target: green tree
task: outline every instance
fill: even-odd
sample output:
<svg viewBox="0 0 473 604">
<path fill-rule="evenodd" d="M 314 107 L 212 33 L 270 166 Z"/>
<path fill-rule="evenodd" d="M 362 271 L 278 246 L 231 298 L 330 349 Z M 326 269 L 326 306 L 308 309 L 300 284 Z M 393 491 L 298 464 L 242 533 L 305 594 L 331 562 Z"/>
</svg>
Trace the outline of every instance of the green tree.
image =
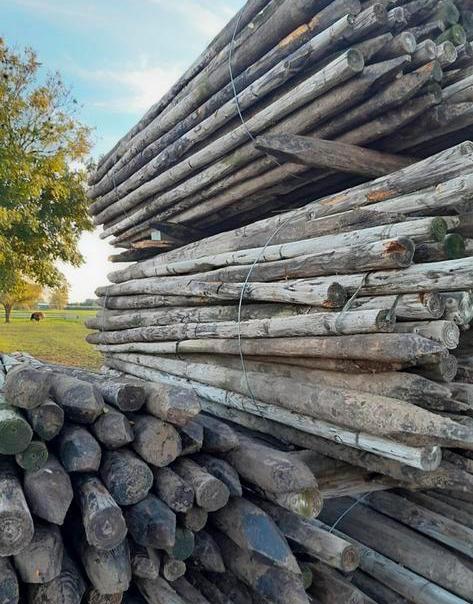
<svg viewBox="0 0 473 604">
<path fill-rule="evenodd" d="M 78 266 L 83 260 L 76 246 L 83 230 L 92 230 L 92 224 L 87 212 L 87 200 L 85 192 L 86 170 L 82 167 L 90 148 L 91 131 L 77 120 L 77 104 L 58 74 L 43 74 L 36 54 L 30 49 L 20 52 L 9 48 L 0 37 L 0 291 L 13 292 L 24 279 L 53 288 L 61 285 L 63 278 L 55 263 L 59 260 Z"/>
<path fill-rule="evenodd" d="M 63 310 L 67 306 L 69 298 L 69 286 L 66 281 L 63 284 L 55 288 L 51 293 L 49 299 L 49 303 L 50 307 L 54 309 Z"/>
<path fill-rule="evenodd" d="M 15 306 L 22 305 L 28 305 L 30 306 L 36 304 L 42 295 L 42 287 L 19 276 L 13 284 L 11 281 L 6 289 L 0 288 L 0 303 L 3 307 L 5 312 L 5 322 L 8 323 L 10 322 L 11 313 Z"/>
</svg>

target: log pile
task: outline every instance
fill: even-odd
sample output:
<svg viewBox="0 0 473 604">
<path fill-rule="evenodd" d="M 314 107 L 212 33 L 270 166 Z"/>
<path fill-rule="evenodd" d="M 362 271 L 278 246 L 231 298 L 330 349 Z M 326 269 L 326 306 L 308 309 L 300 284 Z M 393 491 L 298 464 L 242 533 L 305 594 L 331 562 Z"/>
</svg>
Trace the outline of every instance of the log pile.
<svg viewBox="0 0 473 604">
<path fill-rule="evenodd" d="M 113 237 L 112 244 L 123 249 L 113 260 L 130 261 L 147 258 L 212 234 L 223 232 L 287 210 L 360 182 L 398 169 L 471 137 L 473 115 L 471 90 L 473 57 L 472 10 L 461 0 L 325 0 L 250 0 L 167 94 L 151 108 L 135 127 L 101 160 L 90 180 L 91 211 L 97 225 L 103 225 L 103 238 Z M 333 150 L 329 145 L 336 140 L 340 144 Z"/>
<path fill-rule="evenodd" d="M 247 429 L 237 415 L 234 422 L 219 420 L 206 413 L 196 415 L 190 388 L 152 384 L 113 372 L 94 374 L 80 369 L 42 363 L 26 355 L 2 356 L 2 412 L 11 414 L 0 418 L 3 451 L 0 460 L 0 594 L 2 603 L 57 604 L 175 604 L 246 603 L 307 604 L 338 602 L 382 603 L 471 602 L 473 572 L 465 559 L 473 559 L 472 538 L 473 523 L 467 511 L 472 495 L 458 489 L 468 475 L 473 485 L 472 461 L 466 454 L 447 452 L 447 459 L 458 475 L 446 467 L 435 471 L 451 481 L 441 491 L 435 479 L 418 492 L 415 477 L 433 474 L 386 460 L 376 467 L 369 465 L 380 458 L 288 428 L 280 434 L 258 420 Z M 160 430 L 151 435 L 152 420 L 161 422 Z M 179 435 L 180 449 L 176 451 L 171 431 Z M 37 441 L 44 445 L 39 455 L 30 446 Z M 178 414 L 170 412 L 170 390 Z M 23 435 L 21 441 L 8 440 L 14 432 Z M 152 415 L 160 395 L 160 416 Z M 412 555 L 411 545 L 422 549 L 421 555 Z M 168 422 L 160 419 L 166 402 Z M 391 478 L 382 468 L 392 467 Z M 184 408 L 192 419 L 183 420 Z M 27 429 L 17 430 L 22 421 Z M 28 464 L 18 461 L 21 454 Z"/>
</svg>

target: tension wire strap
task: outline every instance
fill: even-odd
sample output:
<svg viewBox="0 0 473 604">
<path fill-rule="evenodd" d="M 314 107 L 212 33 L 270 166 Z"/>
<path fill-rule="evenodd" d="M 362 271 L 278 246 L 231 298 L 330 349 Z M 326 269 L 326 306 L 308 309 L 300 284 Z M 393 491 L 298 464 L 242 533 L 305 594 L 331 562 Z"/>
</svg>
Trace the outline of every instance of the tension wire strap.
<svg viewBox="0 0 473 604">
<path fill-rule="evenodd" d="M 352 305 L 365 285 L 370 274 L 368 271 L 363 277 L 360 284 L 354 293 L 346 303 L 345 305 L 338 315 L 335 322 L 334 330 L 337 335 L 341 335 L 343 333 L 340 329 L 340 324 L 344 317 L 347 312 L 351 310 Z"/>
<path fill-rule="evenodd" d="M 369 495 L 371 493 L 365 493 L 363 496 L 355 500 L 353 504 L 348 507 L 339 517 L 335 522 L 330 528 L 328 532 L 332 533 L 341 521 L 356 507 L 360 504 L 364 502 Z"/>
</svg>

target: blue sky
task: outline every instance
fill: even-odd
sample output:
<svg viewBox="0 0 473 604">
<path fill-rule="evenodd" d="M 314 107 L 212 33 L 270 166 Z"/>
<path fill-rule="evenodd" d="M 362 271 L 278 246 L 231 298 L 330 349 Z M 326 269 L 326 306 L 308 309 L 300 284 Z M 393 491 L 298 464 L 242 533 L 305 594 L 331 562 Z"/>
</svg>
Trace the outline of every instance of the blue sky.
<svg viewBox="0 0 473 604">
<path fill-rule="evenodd" d="M 0 0 L 0 34 L 8 44 L 19 47 L 30 46 L 36 50 L 45 70 L 59 71 L 81 105 L 81 120 L 94 128 L 95 145 L 93 153 L 95 157 L 111 148 L 115 143 L 171 85 L 243 4 L 243 0 Z M 85 234 L 80 246 L 87 263 L 79 269 L 62 267 L 71 285 L 71 299 L 80 300 L 92 296 L 96 286 L 105 284 L 107 272 L 115 268 L 105 260 L 113 250 L 94 234 Z"/>
</svg>

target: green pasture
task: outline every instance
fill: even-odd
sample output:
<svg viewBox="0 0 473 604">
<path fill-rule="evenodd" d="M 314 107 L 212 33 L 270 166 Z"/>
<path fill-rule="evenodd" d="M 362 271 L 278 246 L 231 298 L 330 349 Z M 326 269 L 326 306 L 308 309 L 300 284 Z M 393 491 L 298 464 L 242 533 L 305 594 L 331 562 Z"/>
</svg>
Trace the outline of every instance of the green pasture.
<svg viewBox="0 0 473 604">
<path fill-rule="evenodd" d="M 31 311 L 13 311 L 10 324 L 3 323 L 4 317 L 0 314 L 0 352 L 7 353 L 17 351 L 27 352 L 41 360 L 96 369 L 100 367 L 100 355 L 95 351 L 93 346 L 86 343 L 85 338 L 88 332 L 84 324 L 85 319 L 95 315 L 95 311 L 85 310 L 48 310 L 42 311 L 46 318 L 38 323 L 30 320 Z"/>
</svg>

